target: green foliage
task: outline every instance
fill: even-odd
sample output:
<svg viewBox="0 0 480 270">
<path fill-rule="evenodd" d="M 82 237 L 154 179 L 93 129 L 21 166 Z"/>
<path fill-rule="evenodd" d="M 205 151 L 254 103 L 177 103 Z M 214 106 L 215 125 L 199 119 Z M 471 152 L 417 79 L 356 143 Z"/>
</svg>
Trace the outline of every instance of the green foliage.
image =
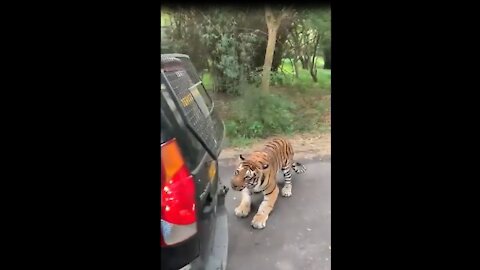
<svg viewBox="0 0 480 270">
<path fill-rule="evenodd" d="M 251 31 L 240 31 L 238 25 L 246 22 L 249 18 L 245 11 L 228 8 L 217 9 L 213 8 L 201 10 L 193 9 L 182 9 L 178 8 L 172 10 L 174 21 L 171 31 L 172 43 L 176 44 L 174 49 L 178 52 L 187 54 L 191 56 L 193 62 L 197 69 L 208 69 L 212 77 L 212 83 L 211 85 L 213 90 L 239 96 L 242 83 L 252 83 L 256 81 L 255 62 L 255 52 L 259 52 L 259 46 L 265 42 L 263 37 L 259 39 L 258 34 Z"/>
<path fill-rule="evenodd" d="M 246 8 L 231 7 L 194 9 L 174 7 L 169 7 L 169 19 L 173 22 L 168 35 L 171 39 L 169 43 L 173 45 L 173 51 L 190 55 L 195 67 L 200 70 L 207 69 L 212 74 L 212 90 L 239 96 L 243 83 L 257 84 L 259 78 L 258 69 L 263 66 L 267 40 L 267 27 L 265 21 L 264 8 Z M 276 47 L 272 69 L 276 71 L 281 62 L 284 48 L 290 31 L 293 27 L 292 18 L 286 18 L 278 31 Z"/>
<path fill-rule="evenodd" d="M 321 98 L 322 94 L 316 90 L 293 88 L 266 94 L 255 88 L 245 89 L 245 94 L 237 98 L 228 105 L 229 111 L 225 118 L 226 133 L 232 144 L 237 145 L 249 142 L 253 139 L 258 138 L 264 138 L 269 136 L 290 134 L 294 132 L 308 132 L 312 131 L 321 132 L 325 132 L 329 131 L 329 124 L 325 122 L 324 117 L 328 115 L 330 108 L 330 103 L 329 99 Z"/>
<path fill-rule="evenodd" d="M 326 61 L 321 65 L 323 68 L 330 69 L 331 25 L 331 17 L 329 8 L 321 8 L 319 9 L 312 9 L 298 10 L 293 23 L 294 26 L 288 38 L 288 45 L 285 49 L 283 56 L 295 61 L 300 61 L 302 69 L 306 69 L 311 70 L 310 76 L 313 81 L 318 80 L 318 68 L 319 64 L 316 57 L 319 56 L 323 56 L 322 60 Z"/>
<path fill-rule="evenodd" d="M 331 55 L 331 9 L 317 9 L 315 10 L 310 10 L 306 12 L 306 22 L 309 28 L 314 29 L 320 36 L 320 45 L 316 53 L 320 53 L 324 56 L 325 62 L 324 68 L 330 69 L 331 65 L 330 61 Z"/>
<path fill-rule="evenodd" d="M 213 10 L 210 14 L 201 31 L 202 42 L 209 48 L 207 55 L 211 61 L 211 69 L 214 80 L 215 91 L 216 90 L 234 95 L 240 95 L 241 85 L 248 82 L 254 82 L 254 61 L 252 52 L 256 50 L 258 46 L 258 38 L 255 33 L 248 32 L 246 33 L 237 31 L 236 25 L 242 20 L 243 16 L 242 12 Z"/>
<path fill-rule="evenodd" d="M 324 101 L 322 101 L 317 104 L 316 108 L 321 115 L 325 114 L 328 110 L 330 106 L 330 104 L 329 104 Z"/>
<path fill-rule="evenodd" d="M 271 85 L 275 86 L 268 95 L 260 91 L 261 75 L 260 70 L 263 65 L 267 38 L 267 29 L 264 8 L 239 8 L 225 7 L 219 8 L 205 8 L 199 9 L 174 7 L 169 9 L 168 18 L 171 23 L 168 35 L 173 52 L 188 54 L 198 71 L 202 71 L 201 76 L 206 89 L 220 92 L 213 96 L 226 97 L 222 111 L 229 142 L 233 145 L 247 145 L 257 138 L 261 138 L 277 134 L 288 134 L 294 132 L 313 131 L 329 131 L 329 125 L 326 121 L 330 107 L 329 100 L 322 98 L 330 93 L 331 86 L 330 57 L 331 37 L 329 9 L 297 10 L 296 14 L 285 19 L 278 32 L 271 77 Z M 308 67 L 315 58 L 315 69 L 318 81 L 314 83 Z M 296 61 L 298 68 L 297 77 L 290 59 Z M 315 42 L 319 41 L 318 46 L 312 46 Z M 165 11 L 162 15 L 166 22 Z M 302 69 L 302 62 L 306 68 Z"/>
<path fill-rule="evenodd" d="M 169 40 L 161 42 L 169 42 L 172 52 L 181 53 L 189 55 L 197 70 L 202 70 L 208 68 L 208 59 L 204 57 L 206 54 L 206 48 L 202 46 L 201 39 L 199 34 L 200 26 L 197 22 L 203 18 L 195 9 L 185 8 L 173 7 L 169 9 L 169 18 L 171 24 L 166 34 Z"/>
<path fill-rule="evenodd" d="M 171 17 L 169 11 L 170 10 L 161 10 L 161 21 L 160 23 L 161 27 L 166 27 L 170 26 L 172 22 L 171 21 Z"/>
<path fill-rule="evenodd" d="M 285 75 L 280 72 L 272 72 L 271 75 L 271 85 L 284 85 L 285 81 Z"/>
<path fill-rule="evenodd" d="M 228 145 L 231 146 L 244 147 L 250 145 L 257 140 L 253 138 L 234 137 L 233 137 L 231 138 L 227 138 L 228 142 Z"/>
<path fill-rule="evenodd" d="M 211 73 L 206 72 L 202 74 L 202 81 L 204 85 L 207 90 L 212 90 L 213 88 L 213 79 Z"/>
<path fill-rule="evenodd" d="M 327 69 L 323 69 L 323 58 L 319 57 L 317 62 L 317 74 L 318 82 L 313 82 L 309 71 L 299 68 L 298 71 L 299 72 L 298 79 L 294 74 L 294 69 L 289 59 L 283 59 L 282 68 L 283 72 L 272 75 L 272 83 L 279 85 L 293 88 L 298 91 L 302 93 L 307 93 L 310 91 L 314 91 L 323 93 L 325 95 L 329 94 L 331 90 L 331 71 Z M 282 79 L 277 78 L 281 77 Z"/>
<path fill-rule="evenodd" d="M 257 88 L 250 88 L 245 90 L 245 94 L 231 105 L 232 110 L 230 117 L 226 122 L 226 129 L 228 137 L 254 138 L 263 137 L 281 133 L 291 133 L 294 129 L 294 111 L 296 107 L 289 99 L 277 94 L 266 94 Z"/>
</svg>

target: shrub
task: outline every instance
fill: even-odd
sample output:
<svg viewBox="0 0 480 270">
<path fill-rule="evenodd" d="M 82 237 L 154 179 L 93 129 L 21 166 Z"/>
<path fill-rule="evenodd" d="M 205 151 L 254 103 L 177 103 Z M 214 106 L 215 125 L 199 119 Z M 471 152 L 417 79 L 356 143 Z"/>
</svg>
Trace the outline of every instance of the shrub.
<svg viewBox="0 0 480 270">
<path fill-rule="evenodd" d="M 226 132 L 229 137 L 254 138 L 265 137 L 281 133 L 291 133 L 294 129 L 294 111 L 296 107 L 289 99 L 279 94 L 273 93 L 266 94 L 256 87 L 251 87 L 245 89 L 242 97 L 234 102 L 231 107 L 231 117 L 226 123 Z"/>
</svg>

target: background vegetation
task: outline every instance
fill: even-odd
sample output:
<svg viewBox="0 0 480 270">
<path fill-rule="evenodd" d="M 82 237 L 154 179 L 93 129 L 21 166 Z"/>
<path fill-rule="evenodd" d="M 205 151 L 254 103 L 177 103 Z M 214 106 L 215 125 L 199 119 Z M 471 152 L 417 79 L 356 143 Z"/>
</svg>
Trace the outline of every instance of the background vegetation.
<svg viewBox="0 0 480 270">
<path fill-rule="evenodd" d="M 302 132 L 330 132 L 331 52 L 331 16 L 329 7 L 306 10 L 280 7 L 268 7 L 264 9 L 236 8 L 207 8 L 199 9 L 170 6 L 161 10 L 162 42 L 162 53 L 175 52 L 188 54 L 196 67 L 201 73 L 205 87 L 210 91 L 219 107 L 226 125 L 227 135 L 232 145 L 245 145 L 258 138 Z"/>
</svg>

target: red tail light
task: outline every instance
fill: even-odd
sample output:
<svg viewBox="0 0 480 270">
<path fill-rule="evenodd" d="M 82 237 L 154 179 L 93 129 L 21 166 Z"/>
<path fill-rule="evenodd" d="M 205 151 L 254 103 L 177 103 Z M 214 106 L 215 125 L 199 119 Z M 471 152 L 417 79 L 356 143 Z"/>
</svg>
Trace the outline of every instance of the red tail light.
<svg viewBox="0 0 480 270">
<path fill-rule="evenodd" d="M 175 138 L 161 145 L 161 188 L 160 192 L 161 198 L 160 204 L 161 208 L 160 214 L 161 222 L 161 237 L 160 242 L 161 246 L 166 246 L 175 244 L 183 241 L 191 237 L 197 232 L 196 223 L 195 194 L 195 185 L 194 180 L 187 168 Z"/>
</svg>

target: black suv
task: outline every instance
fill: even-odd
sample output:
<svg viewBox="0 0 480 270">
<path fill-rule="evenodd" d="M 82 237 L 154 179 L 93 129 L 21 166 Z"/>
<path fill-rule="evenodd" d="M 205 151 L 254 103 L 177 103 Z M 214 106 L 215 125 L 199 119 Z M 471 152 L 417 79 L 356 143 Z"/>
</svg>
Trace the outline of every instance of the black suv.
<svg viewBox="0 0 480 270">
<path fill-rule="evenodd" d="M 161 165 L 161 202 L 160 225 L 161 269 L 225 269 L 226 265 L 228 248 L 228 233 L 227 218 L 224 201 L 228 188 L 220 182 L 218 174 L 218 158 L 223 140 L 225 136 L 223 123 L 216 112 L 214 103 L 204 87 L 188 56 L 180 54 L 161 54 L 161 124 L 160 143 Z"/>
</svg>

